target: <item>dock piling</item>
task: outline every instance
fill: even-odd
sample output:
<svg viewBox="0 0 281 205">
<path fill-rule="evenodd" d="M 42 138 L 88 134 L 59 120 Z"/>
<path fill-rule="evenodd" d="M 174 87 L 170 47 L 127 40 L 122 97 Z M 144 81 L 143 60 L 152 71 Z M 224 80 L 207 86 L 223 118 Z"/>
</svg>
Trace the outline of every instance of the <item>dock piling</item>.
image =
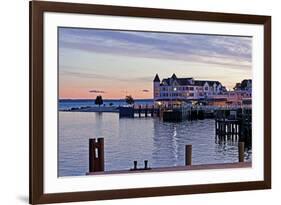
<svg viewBox="0 0 281 205">
<path fill-rule="evenodd" d="M 144 160 L 144 169 L 148 169 L 148 160 Z"/>
<path fill-rule="evenodd" d="M 98 138 L 96 141 L 96 138 L 91 138 L 93 139 L 89 139 L 89 172 L 93 172 L 104 171 L 104 138 Z"/>
<path fill-rule="evenodd" d="M 186 145 L 185 148 L 185 165 L 187 166 L 191 166 L 192 162 L 192 145 Z"/>
<path fill-rule="evenodd" d="M 154 115 L 154 105 L 152 105 L 151 112 L 151 117 L 155 116 Z"/>
<path fill-rule="evenodd" d="M 137 168 L 137 161 L 134 161 L 133 164 L 134 164 L 134 168 L 132 169 L 136 170 Z"/>
<path fill-rule="evenodd" d="M 141 105 L 139 105 L 138 114 L 140 119 L 141 115 Z"/>
<path fill-rule="evenodd" d="M 238 147 L 239 158 L 239 162 L 244 162 L 244 142 L 239 142 Z"/>
<path fill-rule="evenodd" d="M 146 103 L 145 110 L 145 117 L 149 116 L 148 115 L 148 105 Z"/>
</svg>

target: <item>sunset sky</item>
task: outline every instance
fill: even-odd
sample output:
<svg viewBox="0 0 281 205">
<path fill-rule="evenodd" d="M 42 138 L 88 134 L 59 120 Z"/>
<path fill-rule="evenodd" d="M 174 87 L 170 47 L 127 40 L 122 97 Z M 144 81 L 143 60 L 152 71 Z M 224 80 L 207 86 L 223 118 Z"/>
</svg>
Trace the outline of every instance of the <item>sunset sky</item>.
<svg viewBox="0 0 281 205">
<path fill-rule="evenodd" d="M 233 88 L 236 82 L 246 79 L 252 78 L 251 65 L 252 67 L 252 41 L 251 37 L 218 36 L 212 35 L 175 34 L 167 33 L 120 31 L 89 29 L 59 28 L 59 99 L 83 99 L 94 98 L 98 95 L 102 95 L 104 99 L 122 99 L 127 95 L 131 95 L 136 99 L 147 98 L 152 98 L 153 93 L 152 84 L 155 74 L 158 73 L 160 79 L 169 77 L 174 73 L 179 77 L 192 77 L 196 80 L 218 80 L 229 89 Z"/>
</svg>

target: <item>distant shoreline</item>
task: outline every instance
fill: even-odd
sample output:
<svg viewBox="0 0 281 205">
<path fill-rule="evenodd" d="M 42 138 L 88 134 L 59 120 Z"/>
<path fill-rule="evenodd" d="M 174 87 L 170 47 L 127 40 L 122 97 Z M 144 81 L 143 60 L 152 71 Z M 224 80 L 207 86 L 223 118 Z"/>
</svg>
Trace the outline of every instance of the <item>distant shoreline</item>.
<svg viewBox="0 0 281 205">
<path fill-rule="evenodd" d="M 119 112 L 119 106 L 126 106 L 128 105 L 125 99 L 117 100 L 104 99 L 102 104 L 99 106 L 95 104 L 95 100 L 93 99 L 60 99 L 58 102 L 59 111 L 63 111 L 84 112 Z M 148 105 L 152 105 L 153 103 L 153 99 L 135 99 L 134 102 L 136 106 L 143 105 L 141 106 Z"/>
<path fill-rule="evenodd" d="M 119 111 L 119 107 L 114 106 L 108 107 L 103 106 L 99 107 L 84 107 L 76 108 L 64 109 L 60 109 L 59 112 L 114 112 L 118 113 Z"/>
</svg>

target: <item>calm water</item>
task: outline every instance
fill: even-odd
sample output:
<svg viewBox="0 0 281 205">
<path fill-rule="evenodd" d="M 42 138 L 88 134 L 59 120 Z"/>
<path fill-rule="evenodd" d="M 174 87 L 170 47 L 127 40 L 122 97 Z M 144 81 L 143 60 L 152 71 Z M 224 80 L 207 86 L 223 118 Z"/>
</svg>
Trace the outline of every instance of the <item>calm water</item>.
<svg viewBox="0 0 281 205">
<path fill-rule="evenodd" d="M 143 161 L 148 159 L 150 167 L 162 167 L 184 165 L 184 150 L 186 144 L 193 144 L 193 164 L 221 163 L 237 161 L 237 142 L 228 142 L 224 144 L 216 143 L 215 134 L 214 120 L 210 119 L 199 121 L 186 121 L 179 123 L 173 123 L 163 122 L 156 118 L 140 118 L 128 119 L 124 118 L 120 119 L 118 113 L 59 112 L 59 176 L 67 176 L 84 175 L 88 170 L 88 144 L 89 138 L 102 137 L 105 139 L 105 170 L 123 170 L 132 168 L 134 159 L 139 162 L 139 166 L 143 166 Z M 247 160 L 251 160 L 251 150 L 246 155 Z"/>
<path fill-rule="evenodd" d="M 69 99 L 62 99 L 60 100 L 59 101 L 59 109 L 61 110 L 75 108 L 79 108 L 89 106 L 94 107 L 99 105 L 95 105 L 95 99 L 91 100 L 87 99 L 83 99 L 77 100 L 78 99 L 73 100 Z M 124 101 L 126 100 L 110 99 L 107 99 L 103 100 L 103 105 L 100 106 L 111 106 L 109 105 L 115 106 L 119 106 L 128 104 Z M 151 105 L 153 104 L 153 100 L 151 99 L 136 99 L 134 104 L 137 106 L 140 105 Z"/>
</svg>

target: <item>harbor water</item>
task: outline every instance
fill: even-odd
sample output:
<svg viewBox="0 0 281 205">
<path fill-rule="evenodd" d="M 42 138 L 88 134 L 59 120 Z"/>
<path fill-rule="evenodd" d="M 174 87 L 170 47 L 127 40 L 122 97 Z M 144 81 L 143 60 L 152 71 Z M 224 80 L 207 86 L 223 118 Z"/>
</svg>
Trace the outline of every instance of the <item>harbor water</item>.
<svg viewBox="0 0 281 205">
<path fill-rule="evenodd" d="M 104 138 L 105 148 L 105 171 L 120 170 L 128 170 L 133 167 L 133 161 L 137 160 L 139 168 L 143 166 L 143 161 L 148 160 L 149 167 L 165 167 L 180 166 L 184 165 L 185 155 L 185 144 L 192 144 L 193 148 L 193 155 L 192 164 L 208 164 L 238 162 L 238 153 L 237 142 L 217 142 L 215 135 L 215 123 L 213 119 L 209 119 L 193 121 L 174 122 L 164 122 L 157 118 L 119 118 L 119 113 L 77 112 L 59 112 L 59 128 L 58 155 L 59 176 L 76 176 L 85 175 L 88 169 L 89 138 Z M 251 150 L 247 150 L 245 161 L 251 161 Z"/>
</svg>

